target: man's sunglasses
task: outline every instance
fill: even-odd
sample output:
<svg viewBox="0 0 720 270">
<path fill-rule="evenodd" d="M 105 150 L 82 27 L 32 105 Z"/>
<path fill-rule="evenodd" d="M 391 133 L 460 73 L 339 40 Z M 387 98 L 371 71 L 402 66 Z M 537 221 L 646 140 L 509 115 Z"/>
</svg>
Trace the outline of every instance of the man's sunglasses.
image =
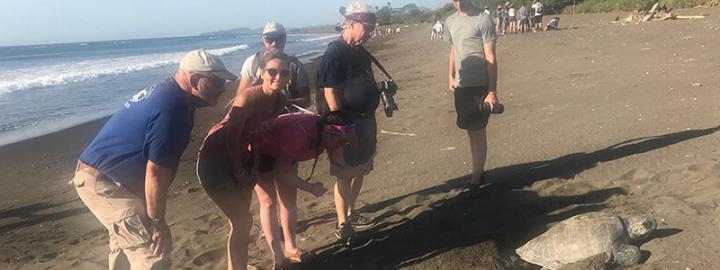
<svg viewBox="0 0 720 270">
<path fill-rule="evenodd" d="M 281 35 L 266 35 L 262 38 L 268 43 L 281 42 L 285 41 L 286 37 Z"/>
<path fill-rule="evenodd" d="M 281 77 L 285 77 L 289 76 L 290 71 L 287 69 L 281 69 L 269 68 L 265 70 L 269 76 L 273 77 L 273 78 L 280 74 Z"/>
<path fill-rule="evenodd" d="M 202 74 L 198 73 L 193 73 L 199 76 L 207 79 L 210 80 L 212 85 L 217 88 L 224 88 L 225 84 L 226 81 L 223 79 L 215 77 Z"/>
</svg>

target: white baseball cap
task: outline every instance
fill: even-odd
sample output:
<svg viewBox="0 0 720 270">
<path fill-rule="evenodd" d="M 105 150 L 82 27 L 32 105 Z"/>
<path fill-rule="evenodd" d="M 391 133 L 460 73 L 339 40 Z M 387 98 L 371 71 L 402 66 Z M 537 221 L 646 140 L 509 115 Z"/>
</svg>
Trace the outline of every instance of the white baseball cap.
<svg viewBox="0 0 720 270">
<path fill-rule="evenodd" d="M 207 52 L 203 49 L 198 50 L 194 50 L 186 54 L 182 59 L 180 63 L 180 69 L 189 72 L 205 74 L 229 81 L 237 80 L 238 77 L 228 71 L 222 61 L 217 56 Z"/>
<path fill-rule="evenodd" d="M 272 34 L 285 35 L 286 35 L 286 31 L 283 25 L 277 22 L 271 21 L 265 25 L 262 35 Z"/>
</svg>

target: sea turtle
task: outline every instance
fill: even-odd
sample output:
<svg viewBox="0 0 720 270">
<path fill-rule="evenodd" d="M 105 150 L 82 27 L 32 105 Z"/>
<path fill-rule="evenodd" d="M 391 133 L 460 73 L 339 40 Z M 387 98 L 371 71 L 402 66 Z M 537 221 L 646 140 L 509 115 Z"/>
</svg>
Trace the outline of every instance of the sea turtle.
<svg viewBox="0 0 720 270">
<path fill-rule="evenodd" d="M 586 261 L 590 262 L 594 261 L 604 265 L 610 263 L 617 266 L 626 266 L 638 263 L 640 258 L 640 249 L 629 242 L 643 239 L 656 229 L 657 223 L 651 216 L 633 216 L 626 218 L 604 212 L 593 212 L 574 216 L 553 226 L 546 232 L 528 242 L 516 250 L 517 254 L 525 261 L 542 266 L 548 269 L 560 269 L 568 265 Z"/>
</svg>

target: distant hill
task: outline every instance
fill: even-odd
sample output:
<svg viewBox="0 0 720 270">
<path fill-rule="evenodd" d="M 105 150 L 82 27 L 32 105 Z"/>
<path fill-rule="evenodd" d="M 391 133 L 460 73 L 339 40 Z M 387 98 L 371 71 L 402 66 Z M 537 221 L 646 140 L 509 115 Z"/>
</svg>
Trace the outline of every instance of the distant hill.
<svg viewBox="0 0 720 270">
<path fill-rule="evenodd" d="M 246 27 L 241 27 L 239 28 L 233 28 L 233 29 L 217 31 L 204 33 L 200 34 L 200 36 L 208 36 L 227 35 L 244 35 L 257 34 L 261 34 L 262 32 L 262 28 L 255 29 L 251 29 Z"/>
<path fill-rule="evenodd" d="M 240 27 L 227 30 L 209 32 L 200 34 L 200 36 L 207 36 L 230 35 L 258 35 L 262 33 L 262 28 L 253 29 L 245 27 Z M 288 34 L 303 34 L 326 33 L 334 33 L 335 31 L 334 25 L 321 25 L 317 26 L 312 26 L 297 28 L 287 28 Z"/>
</svg>

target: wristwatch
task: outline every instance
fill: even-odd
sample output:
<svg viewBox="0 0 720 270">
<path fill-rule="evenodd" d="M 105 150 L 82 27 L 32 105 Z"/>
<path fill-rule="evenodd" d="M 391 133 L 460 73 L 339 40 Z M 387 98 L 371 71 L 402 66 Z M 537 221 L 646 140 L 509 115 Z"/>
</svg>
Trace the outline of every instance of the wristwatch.
<svg viewBox="0 0 720 270">
<path fill-rule="evenodd" d="M 155 227 L 162 224 L 163 225 L 165 224 L 165 220 L 164 217 L 159 217 L 161 218 L 152 218 L 151 220 L 151 224 L 154 228 Z"/>
</svg>

